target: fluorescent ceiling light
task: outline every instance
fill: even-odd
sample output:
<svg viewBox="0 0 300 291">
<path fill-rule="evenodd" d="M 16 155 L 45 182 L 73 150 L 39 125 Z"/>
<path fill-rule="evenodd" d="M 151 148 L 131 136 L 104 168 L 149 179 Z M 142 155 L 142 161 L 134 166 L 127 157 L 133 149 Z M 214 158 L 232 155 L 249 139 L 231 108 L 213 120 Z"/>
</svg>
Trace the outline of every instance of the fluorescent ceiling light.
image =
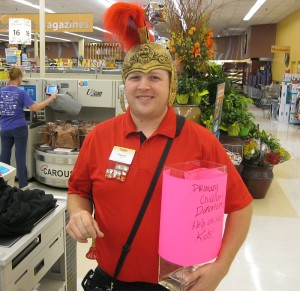
<svg viewBox="0 0 300 291">
<path fill-rule="evenodd" d="M 50 36 L 45 35 L 45 38 L 48 38 L 60 40 L 64 41 L 71 42 L 71 40 L 61 38 Z"/>
<path fill-rule="evenodd" d="M 0 41 L 10 41 L 7 39 L 0 39 Z"/>
<path fill-rule="evenodd" d="M 8 35 L 6 34 L 0 34 L 0 36 L 3 36 L 8 37 Z"/>
<path fill-rule="evenodd" d="M 70 42 L 72 41 L 67 39 L 56 37 L 45 35 L 45 38 L 49 38 L 61 40 L 69 42 Z M 30 33 L 33 35 L 35 35 L 35 33 Z M 39 37 L 39 34 L 36 35 Z M 39 42 L 39 39 L 38 40 Z"/>
<path fill-rule="evenodd" d="M 106 30 L 96 26 L 93 26 L 94 29 L 97 30 L 107 33 L 112 34 L 112 33 Z"/>
<path fill-rule="evenodd" d="M 93 38 L 78 34 L 69 32 L 64 32 L 64 33 L 76 36 L 78 36 L 82 38 L 93 40 L 97 42 L 102 42 L 102 40 Z"/>
<path fill-rule="evenodd" d="M 246 15 L 243 20 L 246 21 L 250 20 L 252 17 L 257 11 L 266 1 L 267 0 L 257 0 L 256 2 L 249 11 Z"/>
<path fill-rule="evenodd" d="M 100 3 L 107 7 L 110 7 L 113 3 L 114 5 L 115 1 L 109 0 L 98 0 Z"/>
<path fill-rule="evenodd" d="M 24 5 L 29 6 L 36 9 L 40 10 L 40 6 L 39 5 L 35 5 L 28 1 L 22 0 L 12 0 L 14 1 Z M 45 7 L 44 11 L 50 13 L 55 13 L 54 11 L 46 8 Z"/>
</svg>

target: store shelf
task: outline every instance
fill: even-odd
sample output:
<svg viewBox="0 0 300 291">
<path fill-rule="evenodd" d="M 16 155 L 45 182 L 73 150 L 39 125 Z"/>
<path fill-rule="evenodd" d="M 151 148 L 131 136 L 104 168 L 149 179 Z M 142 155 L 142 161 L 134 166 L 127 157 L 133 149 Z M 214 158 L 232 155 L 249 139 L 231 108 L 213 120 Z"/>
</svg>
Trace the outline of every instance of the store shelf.
<svg viewBox="0 0 300 291">
<path fill-rule="evenodd" d="M 231 83 L 236 85 L 241 86 L 243 85 L 244 71 L 244 62 L 225 62 L 222 67 L 223 67 L 223 71 L 226 76 L 227 74 L 227 76 Z"/>
</svg>

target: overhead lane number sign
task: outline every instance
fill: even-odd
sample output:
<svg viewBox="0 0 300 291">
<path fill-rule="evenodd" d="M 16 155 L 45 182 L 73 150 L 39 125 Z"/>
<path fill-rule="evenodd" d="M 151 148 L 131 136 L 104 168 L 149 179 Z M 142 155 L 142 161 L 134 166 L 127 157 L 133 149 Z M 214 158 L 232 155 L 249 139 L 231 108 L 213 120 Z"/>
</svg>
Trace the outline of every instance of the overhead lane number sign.
<svg viewBox="0 0 300 291">
<path fill-rule="evenodd" d="M 15 44 L 30 45 L 31 43 L 31 20 L 23 18 L 9 18 L 9 43 L 11 44 Z"/>
</svg>

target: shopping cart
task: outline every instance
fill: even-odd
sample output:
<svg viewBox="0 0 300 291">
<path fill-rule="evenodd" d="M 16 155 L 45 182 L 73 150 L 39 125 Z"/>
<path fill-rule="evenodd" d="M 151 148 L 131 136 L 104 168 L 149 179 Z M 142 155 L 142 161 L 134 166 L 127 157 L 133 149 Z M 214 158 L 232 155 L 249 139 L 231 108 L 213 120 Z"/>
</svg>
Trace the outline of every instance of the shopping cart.
<svg viewBox="0 0 300 291">
<path fill-rule="evenodd" d="M 263 114 L 263 118 L 270 119 L 271 119 L 272 115 L 272 104 L 274 107 L 274 100 L 278 100 L 279 97 L 278 88 L 276 85 L 272 85 L 268 86 L 261 86 L 261 89 L 263 93 L 263 95 L 259 102 L 258 107 L 262 109 Z"/>
</svg>

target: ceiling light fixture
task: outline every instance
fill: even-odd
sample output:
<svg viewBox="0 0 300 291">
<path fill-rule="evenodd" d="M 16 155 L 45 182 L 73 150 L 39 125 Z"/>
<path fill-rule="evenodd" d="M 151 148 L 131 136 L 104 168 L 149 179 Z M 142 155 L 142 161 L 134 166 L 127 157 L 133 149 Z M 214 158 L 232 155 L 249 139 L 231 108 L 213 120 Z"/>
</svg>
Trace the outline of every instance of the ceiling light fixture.
<svg viewBox="0 0 300 291">
<path fill-rule="evenodd" d="M 45 35 L 45 38 L 48 38 L 60 40 L 68 42 L 71 42 L 71 40 L 61 38 L 49 36 Z"/>
<path fill-rule="evenodd" d="M 0 39 L 0 41 L 8 41 L 6 42 L 10 41 L 7 39 Z"/>
<path fill-rule="evenodd" d="M 80 36 L 79 37 L 88 39 L 93 40 L 97 42 L 102 42 L 102 40 L 93 38 L 78 34 L 69 32 L 64 32 L 64 33 L 76 36 Z"/>
<path fill-rule="evenodd" d="M 38 5 L 32 4 L 31 2 L 23 0 L 12 0 L 14 1 L 24 5 L 29 6 L 36 9 L 40 10 L 40 6 Z M 46 8 L 45 9 L 44 8 L 45 12 L 50 13 L 55 13 L 54 11 Z"/>
<path fill-rule="evenodd" d="M 111 0 L 106 0 L 102 1 L 104 0 L 100 0 L 98 1 L 102 3 L 100 4 L 106 5 L 104 6 L 109 7 L 116 2 L 113 1 Z"/>
<path fill-rule="evenodd" d="M 257 11 L 266 1 L 267 0 L 257 0 L 256 2 L 249 11 L 246 15 L 243 20 L 246 21 L 250 20 L 252 17 Z"/>
<path fill-rule="evenodd" d="M 45 35 L 46 38 L 50 38 L 54 39 L 61 40 L 69 42 L 70 42 L 72 41 L 67 39 L 56 37 Z M 37 33 L 32 33 L 30 34 L 34 35 Z M 39 34 L 36 35 L 39 37 Z M 39 42 L 39 39 L 38 40 Z"/>
<path fill-rule="evenodd" d="M 100 31 L 107 33 L 112 34 L 112 33 L 106 30 L 96 26 L 93 26 L 94 29 Z"/>
</svg>

